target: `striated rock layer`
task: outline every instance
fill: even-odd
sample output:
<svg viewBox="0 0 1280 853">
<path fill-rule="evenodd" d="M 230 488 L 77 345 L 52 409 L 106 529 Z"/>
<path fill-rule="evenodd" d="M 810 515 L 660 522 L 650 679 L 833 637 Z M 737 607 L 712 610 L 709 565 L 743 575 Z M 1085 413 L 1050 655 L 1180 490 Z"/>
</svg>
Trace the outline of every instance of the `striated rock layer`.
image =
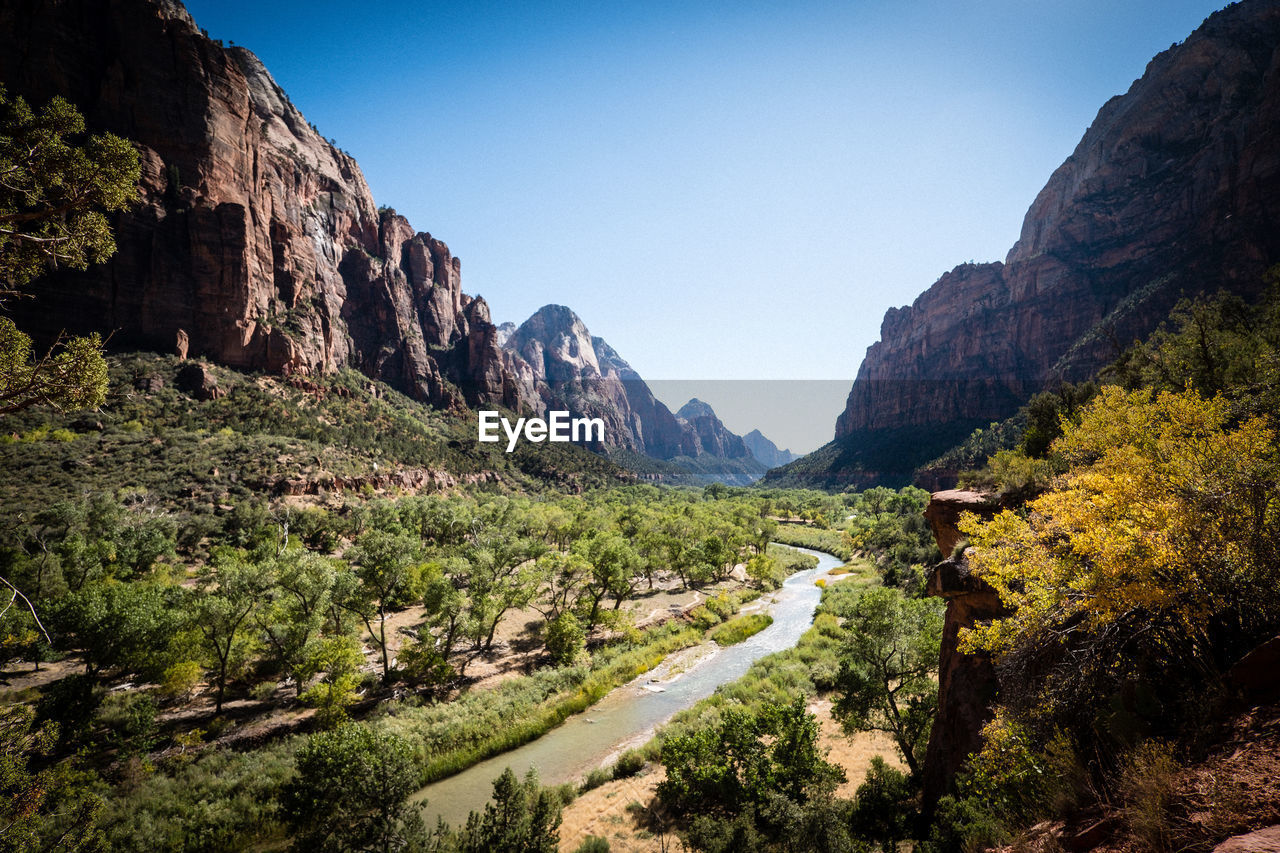
<svg viewBox="0 0 1280 853">
<path fill-rule="evenodd" d="M 142 157 L 142 204 L 116 218 L 117 253 L 110 262 L 81 273 L 57 273 L 39 281 L 36 299 L 17 304 L 15 321 L 44 341 L 60 332 L 113 331 L 113 346 L 138 346 L 211 359 L 230 366 L 281 373 L 319 373 L 351 365 L 420 399 L 447 406 L 488 402 L 517 407 L 533 404 L 505 358 L 485 302 L 461 293 L 460 264 L 444 243 L 414 229 L 392 210 L 378 210 L 357 164 L 310 126 L 254 55 L 241 47 L 225 48 L 204 36 L 180 3 L 167 0 L 1 0 L 0 5 L 0 82 L 38 106 L 59 94 L 80 108 L 92 130 L 114 132 L 137 143 Z"/>
<path fill-rule="evenodd" d="M 880 340 L 869 348 L 836 426 L 836 441 L 853 450 L 851 458 L 841 458 L 843 482 L 906 480 L 913 468 L 976 427 L 1008 416 L 1035 391 L 1057 381 L 1087 378 L 1136 339 L 1152 331 L 1180 296 L 1226 287 L 1247 295 L 1261 288 L 1263 272 L 1280 260 L 1280 17 L 1278 0 L 1246 0 L 1215 14 L 1183 43 L 1158 55 L 1127 93 L 1107 101 L 1071 156 L 1054 173 L 1026 215 L 1021 235 L 1003 263 L 965 264 L 945 274 L 909 307 L 890 309 L 884 317 Z"/>
</svg>

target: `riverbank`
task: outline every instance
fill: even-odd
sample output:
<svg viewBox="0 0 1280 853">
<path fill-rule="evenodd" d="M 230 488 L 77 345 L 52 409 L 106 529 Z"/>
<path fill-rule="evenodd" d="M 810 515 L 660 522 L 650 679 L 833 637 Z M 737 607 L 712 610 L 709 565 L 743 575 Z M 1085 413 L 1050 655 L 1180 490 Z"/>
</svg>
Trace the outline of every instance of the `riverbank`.
<svg viewBox="0 0 1280 853">
<path fill-rule="evenodd" d="M 657 814 L 656 787 L 666 776 L 661 765 L 650 763 L 638 776 L 610 781 L 580 795 L 564 809 L 561 826 L 559 850 L 566 853 L 576 850 L 588 836 L 602 837 L 609 841 L 611 853 L 664 853 L 653 817 Z M 905 770 L 890 737 L 883 733 L 869 731 L 847 736 L 831 715 L 832 700 L 822 697 L 809 702 L 809 711 L 816 716 L 820 723 L 819 744 L 828 760 L 845 769 L 846 781 L 835 790 L 835 797 L 850 798 L 862 782 L 873 758 L 879 756 L 896 769 Z"/>
<path fill-rule="evenodd" d="M 742 676 L 757 659 L 793 646 L 810 626 L 822 589 L 815 580 L 834 581 L 827 573 L 841 566 L 840 559 L 821 553 L 818 567 L 791 575 L 781 589 L 760 598 L 750 609 L 771 612 L 775 623 L 738 644 L 722 648 L 709 641 L 694 647 L 707 653 L 684 652 L 680 663 L 664 672 L 650 672 L 611 692 L 586 713 L 574 715 L 542 736 L 513 751 L 498 754 L 451 777 L 427 786 L 418 796 L 427 798 L 429 823 L 439 816 L 454 824 L 464 821 L 469 810 L 480 808 L 491 794 L 491 782 L 507 765 L 519 774 L 536 767 L 543 783 L 549 785 L 578 780 L 630 744 L 647 742 L 659 726 L 712 693 L 718 686 Z"/>
<path fill-rule="evenodd" d="M 676 715 L 644 744 L 633 743 L 651 762 L 634 778 L 609 781 L 581 795 L 565 809 L 559 849 L 572 852 L 589 835 L 607 838 L 613 851 L 657 853 L 663 849 L 659 835 L 664 821 L 655 791 L 665 774 L 657 759 L 662 739 L 715 724 L 723 710 L 731 705 L 753 710 L 770 701 L 784 701 L 798 692 L 809 697 L 809 711 L 817 717 L 820 728 L 820 745 L 830 761 L 845 769 L 846 781 L 835 791 L 838 797 L 851 797 L 863 780 L 873 757 L 880 756 L 891 766 L 904 769 L 892 739 L 882 733 L 863 732 L 847 736 L 832 716 L 827 688 L 838 667 L 836 656 L 841 630 L 835 616 L 822 610 L 832 606 L 835 598 L 853 595 L 880 580 L 871 564 L 862 563 L 843 575 L 837 575 L 825 591 L 812 624 L 793 647 L 757 659 L 742 677 L 722 685 L 711 695 Z"/>
</svg>

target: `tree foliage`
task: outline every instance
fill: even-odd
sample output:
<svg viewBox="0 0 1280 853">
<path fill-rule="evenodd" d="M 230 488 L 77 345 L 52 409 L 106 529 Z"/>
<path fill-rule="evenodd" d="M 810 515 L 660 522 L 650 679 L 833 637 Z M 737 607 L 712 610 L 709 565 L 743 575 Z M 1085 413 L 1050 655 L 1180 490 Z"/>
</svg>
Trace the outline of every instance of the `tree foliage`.
<svg viewBox="0 0 1280 853">
<path fill-rule="evenodd" d="M 936 674 L 942 630 L 941 605 L 934 599 L 910 599 L 897 589 L 882 587 L 865 590 L 841 615 L 845 617 L 846 640 L 841 671 L 837 681 L 836 714 L 848 731 L 881 730 L 891 734 L 912 773 L 918 774 L 937 706 Z"/>
<path fill-rule="evenodd" d="M 79 269 L 106 260 L 117 248 L 104 212 L 122 209 L 136 199 L 140 171 L 138 153 L 129 142 L 112 134 L 92 135 L 79 144 L 75 139 L 85 132 L 84 119 L 72 104 L 56 96 L 37 114 L 21 97 L 11 97 L 0 87 L 0 274 L 10 295 L 52 266 Z"/>
<path fill-rule="evenodd" d="M 1258 417 L 1233 426 L 1225 398 L 1205 399 L 1193 391 L 1157 394 L 1106 387 L 1054 447 L 1072 466 L 1055 490 L 1031 503 L 1026 516 L 1006 511 L 987 523 L 968 517 L 960 527 L 978 548 L 971 560 L 975 572 L 995 588 L 1012 615 L 966 632 L 962 647 L 1004 653 L 1048 631 L 1101 636 L 1118 623 L 1133 624 L 1136 619 L 1205 649 L 1210 625 L 1225 616 L 1246 628 L 1275 622 L 1277 569 L 1276 537 L 1280 516 L 1280 462 L 1272 430 Z M 1242 599 L 1241 589 L 1257 591 Z"/>
<path fill-rule="evenodd" d="M 411 749 L 403 740 L 363 725 L 347 724 L 334 730 L 313 735 L 297 754 L 297 776 L 286 786 L 282 799 L 284 817 L 295 832 L 293 849 L 301 851 L 379 851 L 405 850 L 412 841 L 420 841 L 425 834 L 420 813 L 407 799 L 420 787 Z"/>
<path fill-rule="evenodd" d="M 82 269 L 107 259 L 117 248 L 104 212 L 122 209 L 136 199 L 140 171 L 138 154 L 130 143 L 110 133 L 76 141 L 85 131 L 84 119 L 72 104 L 56 96 L 38 114 L 20 97 L 11 98 L 0 86 L 0 305 L 50 268 Z M 60 340 L 43 356 L 33 357 L 31 340 L 8 319 L 0 316 L 0 415 L 44 404 L 59 410 L 97 405 L 105 399 L 107 372 L 98 335 Z"/>
</svg>

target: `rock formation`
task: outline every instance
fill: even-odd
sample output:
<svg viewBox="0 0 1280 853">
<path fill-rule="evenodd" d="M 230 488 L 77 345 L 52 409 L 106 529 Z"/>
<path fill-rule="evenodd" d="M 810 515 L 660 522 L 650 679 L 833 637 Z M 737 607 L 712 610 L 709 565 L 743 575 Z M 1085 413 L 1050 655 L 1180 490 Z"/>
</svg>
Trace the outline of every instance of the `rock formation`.
<svg viewBox="0 0 1280 853">
<path fill-rule="evenodd" d="M 296 374 L 319 373 L 350 365 L 435 405 L 498 403 L 515 407 L 532 404 L 504 357 L 486 305 L 461 293 L 460 263 L 444 243 L 414 229 L 392 210 L 377 208 L 356 162 L 311 127 L 255 56 L 243 47 L 226 48 L 208 39 L 176 0 L 54 1 L 4 0 L 0 4 L 0 82 L 38 106 L 59 94 L 81 109 L 91 130 L 114 132 L 135 142 L 142 156 L 142 202 L 114 220 L 119 250 L 111 261 L 82 273 L 63 272 L 40 279 L 35 299 L 14 305 L 16 323 L 46 341 L 59 332 L 113 331 L 112 346 L 174 351 L 235 367 Z"/>
<path fill-rule="evenodd" d="M 592 336 L 580 318 L 566 306 L 545 305 L 517 328 L 505 323 L 494 331 L 504 350 L 513 382 L 522 396 L 536 398 L 539 410 L 566 409 L 575 416 L 597 417 L 605 421 L 605 447 L 616 447 L 662 460 L 697 461 L 695 473 L 710 480 L 749 484 L 765 470 L 752 456 L 742 438 L 727 429 L 709 405 L 694 398 L 675 415 L 656 397 L 640 375 L 602 338 Z M 725 460 L 729 465 L 719 467 L 714 460 Z"/>
<path fill-rule="evenodd" d="M 1280 135 L 1280 4 L 1272 0 L 1245 0 L 1213 15 L 1183 42 L 1158 55 L 1127 93 L 1107 101 L 1071 156 L 1054 173 L 1025 216 L 1021 235 L 1003 263 L 964 264 L 947 273 L 908 307 L 890 309 L 883 319 L 880 340 L 869 348 L 835 429 L 840 469 L 832 484 L 908 481 L 912 470 L 978 427 L 1011 415 L 1031 394 L 1056 381 L 1085 379 L 1159 324 L 1179 297 L 1224 287 L 1247 295 L 1261 288 L 1263 272 L 1280 259 Z"/>
<path fill-rule="evenodd" d="M 696 398 L 692 398 L 675 413 L 685 429 L 682 455 L 695 457 L 705 455 L 734 459 L 754 459 L 742 438 L 728 430 L 715 413 L 711 406 Z"/>
<path fill-rule="evenodd" d="M 781 450 L 757 429 L 755 429 L 743 436 L 743 440 L 754 457 L 768 468 L 784 465 L 798 457 L 788 449 Z"/>
<path fill-rule="evenodd" d="M 924 806 L 927 812 L 948 789 L 967 756 L 981 746 L 981 728 L 991 719 L 998 681 L 990 656 L 983 654 L 963 654 L 958 651 L 960 629 L 1008 614 L 994 589 L 970 573 L 966 557 L 961 553 L 933 567 L 928 580 L 926 593 L 946 600 L 942 641 L 940 650 L 938 711 L 932 728 L 922 773 Z M 955 525 L 961 512 L 972 512 L 988 518 L 998 510 L 998 502 L 985 493 L 950 491 L 933 494 L 924 513 L 931 525 L 941 554 L 950 555 L 962 537 Z"/>
</svg>

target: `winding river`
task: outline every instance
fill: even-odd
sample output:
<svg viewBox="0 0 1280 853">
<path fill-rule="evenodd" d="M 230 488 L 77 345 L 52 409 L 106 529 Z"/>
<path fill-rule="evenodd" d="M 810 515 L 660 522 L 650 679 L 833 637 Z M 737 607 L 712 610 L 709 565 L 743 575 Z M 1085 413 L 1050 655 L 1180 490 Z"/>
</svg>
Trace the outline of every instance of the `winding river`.
<svg viewBox="0 0 1280 853">
<path fill-rule="evenodd" d="M 687 668 L 659 681 L 664 666 L 610 692 L 601 701 L 541 737 L 521 747 L 479 763 L 455 775 L 428 785 L 414 797 L 427 799 L 426 820 L 432 826 L 438 814 L 455 827 L 465 823 L 469 811 L 481 809 L 492 794 L 492 780 L 509 766 L 520 776 L 535 767 L 543 784 L 557 784 L 580 778 L 593 769 L 614 759 L 622 750 L 645 743 L 671 716 L 713 693 L 717 686 L 741 678 L 756 659 L 793 646 L 810 626 L 822 591 L 814 581 L 842 563 L 838 558 L 819 551 L 796 548 L 819 559 L 818 567 L 791 575 L 780 589 L 763 597 L 745 610 L 763 610 L 774 616 L 772 625 L 741 643 L 723 649 L 709 642 L 696 650 L 677 653 L 681 660 L 691 660 Z"/>
</svg>

